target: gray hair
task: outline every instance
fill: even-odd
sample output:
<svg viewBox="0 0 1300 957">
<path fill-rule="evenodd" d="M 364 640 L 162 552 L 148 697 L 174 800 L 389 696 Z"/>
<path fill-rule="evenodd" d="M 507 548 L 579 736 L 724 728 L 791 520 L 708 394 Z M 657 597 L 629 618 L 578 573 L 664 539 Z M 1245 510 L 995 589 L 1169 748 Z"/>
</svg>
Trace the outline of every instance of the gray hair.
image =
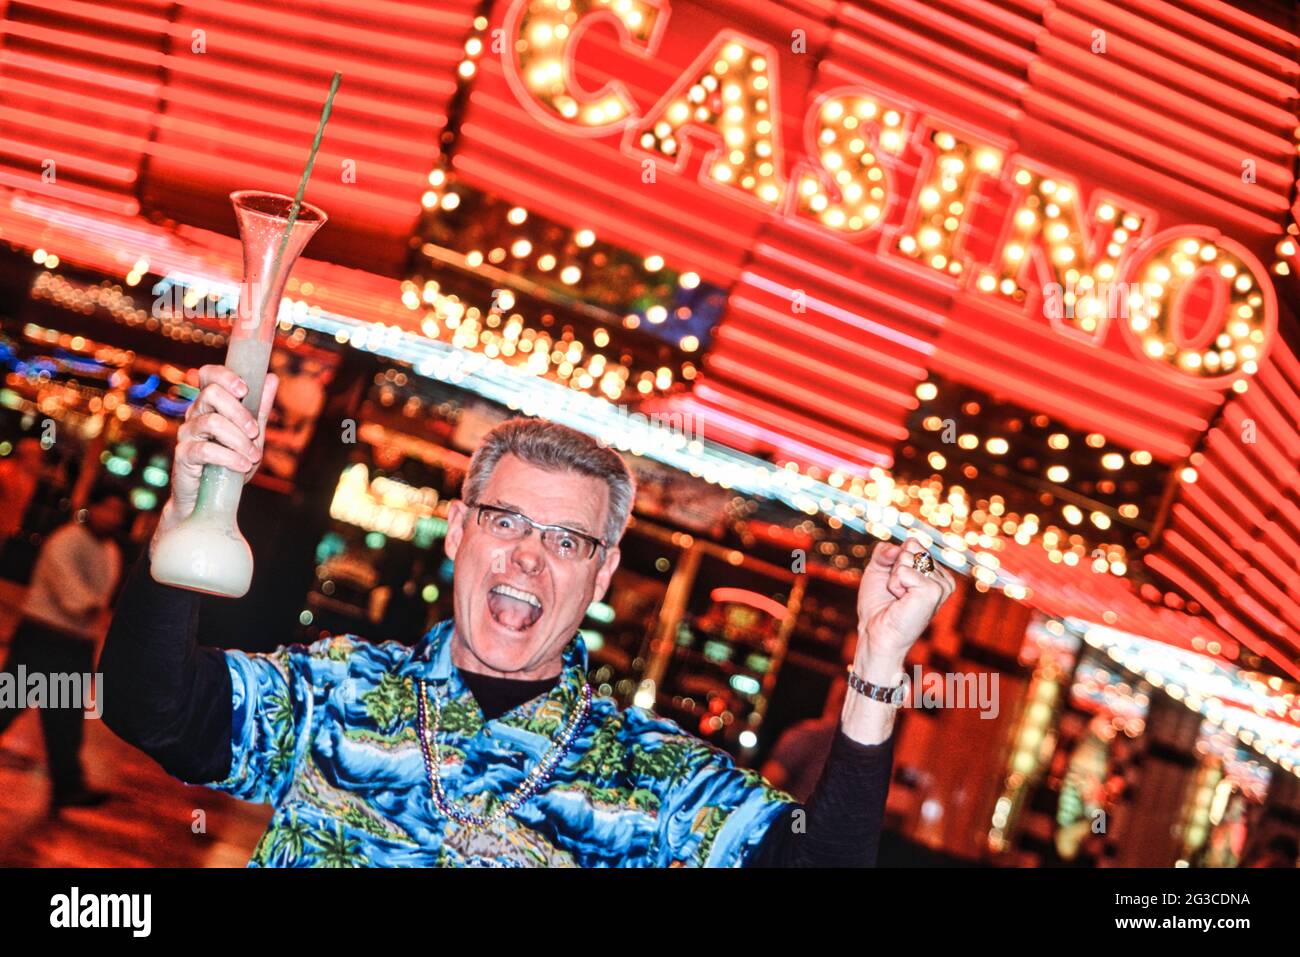
<svg viewBox="0 0 1300 957">
<path fill-rule="evenodd" d="M 493 427 L 473 455 L 462 486 L 462 499 L 470 504 L 479 502 L 495 467 L 504 455 L 513 455 L 536 467 L 550 471 L 570 471 L 603 480 L 609 488 L 608 514 L 603 538 L 610 547 L 616 546 L 628 525 L 635 494 L 635 480 L 623 458 L 613 449 L 603 446 L 590 436 L 561 424 L 533 418 L 514 418 Z"/>
</svg>

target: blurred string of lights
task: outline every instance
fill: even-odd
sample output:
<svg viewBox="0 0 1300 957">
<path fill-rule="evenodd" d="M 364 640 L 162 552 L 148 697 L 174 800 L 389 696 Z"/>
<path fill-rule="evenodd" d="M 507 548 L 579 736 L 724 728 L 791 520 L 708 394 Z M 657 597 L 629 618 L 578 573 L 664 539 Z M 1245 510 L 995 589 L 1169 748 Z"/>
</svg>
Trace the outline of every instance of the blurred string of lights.
<svg viewBox="0 0 1300 957">
<path fill-rule="evenodd" d="M 803 548 L 811 555 L 819 556 L 823 563 L 842 572 L 868 558 L 875 537 L 846 527 L 838 517 L 821 513 L 801 520 L 791 526 L 789 514 L 782 502 L 738 495 L 728 501 L 726 509 L 727 527 L 746 551 L 757 554 L 766 553 L 769 561 L 780 562 L 795 547 Z M 790 534 L 779 534 L 775 537 L 763 532 L 763 526 L 787 529 Z"/>
<path fill-rule="evenodd" d="M 517 282 L 535 296 L 552 295 L 556 300 L 599 321 L 630 329 L 639 329 L 686 352 L 696 352 L 702 344 L 698 335 L 683 344 L 694 333 L 707 331 L 721 312 L 724 290 L 701 281 L 697 273 L 674 270 L 658 254 L 640 257 L 600 239 L 591 228 L 572 228 L 465 184 L 445 182 L 441 192 L 431 191 L 439 211 L 427 220 L 425 234 L 430 241 L 420 248 L 423 255 L 435 261 L 445 258 L 470 270 L 486 266 L 491 278 L 501 277 L 506 283 Z"/>
<path fill-rule="evenodd" d="M 173 276 L 161 278 L 153 288 L 156 306 L 151 310 L 140 308 L 135 298 L 119 284 L 108 280 L 88 284 L 52 272 L 51 259 L 57 265 L 58 257 L 44 254 L 44 250 L 37 250 L 33 260 L 47 267 L 35 276 L 29 293 L 34 300 L 47 301 L 61 308 L 86 315 L 102 310 L 112 319 L 129 326 L 138 326 L 177 341 L 187 341 L 210 347 L 225 346 L 227 335 L 215 325 L 230 315 L 222 310 L 228 305 L 206 291 L 201 283 L 191 286 Z M 149 270 L 148 259 L 137 260 L 127 278 L 126 287 L 137 286 Z M 212 321 L 206 324 L 191 321 L 196 315 L 210 315 Z"/>
<path fill-rule="evenodd" d="M 432 211 L 422 222 L 416 268 L 402 286 L 402 304 L 420 316 L 420 328 L 427 336 L 525 368 L 528 372 L 618 401 L 627 394 L 635 398 L 662 395 L 697 375 L 696 353 L 706 347 L 725 300 L 725 291 L 702 281 L 698 273 L 673 271 L 658 254 L 640 257 L 598 239 L 593 229 L 568 227 L 452 180 L 440 169 L 433 172 L 423 203 Z"/>
<path fill-rule="evenodd" d="M 477 73 L 478 66 L 477 62 L 486 48 L 485 40 L 489 22 L 487 16 L 477 15 L 472 22 L 471 30 L 464 44 L 464 55 L 457 68 L 457 75 L 461 83 L 472 79 Z"/>
<path fill-rule="evenodd" d="M 915 504 L 920 516 L 936 527 L 986 549 L 1001 550 L 1007 538 L 1023 546 L 1037 540 L 1053 562 L 1126 577 L 1131 568 L 1130 549 L 1145 549 L 1170 473 L 1147 451 L 1120 448 L 1098 432 L 1084 432 L 1055 423 L 1049 416 L 995 400 L 978 389 L 932 376 L 915 388 L 920 403 L 909 420 L 909 438 L 895 453 L 895 474 L 917 473 Z M 1195 468 L 1189 464 L 1178 476 L 1185 484 L 1196 480 Z"/>
<path fill-rule="evenodd" d="M 111 415 L 124 424 L 136 419 L 146 428 L 160 434 L 169 432 L 175 419 L 181 418 L 196 392 L 184 380 L 184 371 L 168 364 L 136 383 L 129 373 L 135 362 L 135 353 L 76 335 L 28 323 L 23 326 L 23 336 L 40 354 L 24 358 L 14 346 L 0 342 L 0 366 L 7 369 L 0 402 L 4 407 L 60 417 L 78 427 L 85 438 L 93 438 L 102 427 L 99 414 Z M 29 405 L 20 392 L 28 391 L 34 396 Z"/>
<path fill-rule="evenodd" d="M 1091 646 L 1107 654 L 1113 661 L 1206 719 L 1211 724 L 1295 776 L 1300 777 L 1300 702 L 1293 686 L 1277 677 L 1246 671 L 1207 656 L 1104 626 L 1075 619 L 1065 619 L 1065 626 L 1079 634 Z"/>
<path fill-rule="evenodd" d="M 1150 703 L 1150 689 L 1140 681 L 1135 688 L 1120 674 L 1097 661 L 1085 660 L 1076 668 L 1074 684 L 1070 690 L 1072 700 L 1085 706 L 1087 710 L 1106 714 L 1110 725 L 1109 733 L 1122 732 L 1130 738 L 1137 738 L 1144 729 Z"/>
<path fill-rule="evenodd" d="M 137 382 L 132 379 L 134 352 L 28 322 L 21 331 L 26 344 L 0 337 L 0 367 L 6 370 L 0 393 L 0 406 L 22 413 L 24 430 L 34 427 L 37 414 L 57 419 L 62 427 L 92 441 L 110 427 L 107 437 L 117 435 L 98 455 L 107 474 L 139 483 L 129 489 L 130 503 L 139 511 L 156 509 L 161 493 L 170 483 L 168 455 L 155 453 L 137 471 L 139 452 L 120 427 L 134 422 L 162 438 L 171 431 L 174 419 L 181 417 L 196 392 L 183 381 L 182 371 L 169 365 Z M 0 455 L 9 455 L 13 448 L 5 442 Z"/>
</svg>

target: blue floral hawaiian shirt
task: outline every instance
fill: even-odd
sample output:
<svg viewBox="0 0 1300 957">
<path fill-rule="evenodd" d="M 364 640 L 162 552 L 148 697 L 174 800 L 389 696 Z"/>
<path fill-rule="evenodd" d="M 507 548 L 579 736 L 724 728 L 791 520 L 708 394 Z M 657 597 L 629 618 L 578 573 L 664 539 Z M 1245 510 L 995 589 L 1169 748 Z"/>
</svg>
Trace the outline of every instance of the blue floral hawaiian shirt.
<svg viewBox="0 0 1300 957">
<path fill-rule="evenodd" d="M 528 801 L 484 830 L 468 829 L 440 813 L 432 798 L 417 728 L 417 677 L 424 678 L 428 695 L 440 695 L 440 775 L 446 795 L 463 808 L 484 816 L 516 789 L 547 752 L 580 698 L 588 666 L 584 641 L 576 634 L 563 651 L 563 671 L 554 689 L 488 722 L 451 659 L 452 620 L 436 624 L 415 647 L 338 637 L 261 654 L 225 651 L 233 686 L 232 766 L 228 778 L 208 785 L 246 800 L 274 804 L 275 810 L 248 866 L 626 866 L 630 867 L 741 866 L 794 800 L 721 751 L 640 707 L 619 708 L 612 699 L 593 697 L 590 716 L 557 769 Z"/>
</svg>

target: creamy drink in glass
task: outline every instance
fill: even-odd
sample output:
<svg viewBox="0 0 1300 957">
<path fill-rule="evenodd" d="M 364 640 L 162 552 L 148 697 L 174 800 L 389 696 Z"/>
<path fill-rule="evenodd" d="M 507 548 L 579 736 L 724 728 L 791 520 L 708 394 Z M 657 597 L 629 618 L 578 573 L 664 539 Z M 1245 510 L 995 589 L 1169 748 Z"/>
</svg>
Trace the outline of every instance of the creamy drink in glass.
<svg viewBox="0 0 1300 957">
<path fill-rule="evenodd" d="M 231 330 L 225 362 L 249 387 L 241 403 L 256 417 L 272 350 L 283 291 L 294 264 L 315 231 L 327 221 L 325 212 L 304 202 L 280 253 L 294 198 L 278 194 L 245 189 L 231 194 L 240 230 L 244 262 L 244 277 L 237 315 Z M 192 515 L 157 541 L 151 563 L 153 577 L 161 583 L 227 597 L 240 597 L 248 591 L 254 563 L 250 549 L 235 521 L 245 476 L 221 466 L 205 465 Z"/>
</svg>

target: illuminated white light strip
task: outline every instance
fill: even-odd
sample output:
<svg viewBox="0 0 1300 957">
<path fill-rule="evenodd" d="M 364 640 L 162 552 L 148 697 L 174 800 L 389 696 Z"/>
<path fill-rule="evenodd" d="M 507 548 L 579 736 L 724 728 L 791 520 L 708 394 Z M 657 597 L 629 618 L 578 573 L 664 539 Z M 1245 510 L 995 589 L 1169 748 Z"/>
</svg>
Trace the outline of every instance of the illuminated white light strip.
<svg viewBox="0 0 1300 957">
<path fill-rule="evenodd" d="M 854 531 L 903 540 L 914 532 L 930 539 L 932 558 L 961 573 L 978 563 L 981 580 L 991 587 L 1005 588 L 1012 597 L 1024 597 L 1025 585 L 1006 571 L 972 561 L 945 545 L 942 533 L 892 505 L 866 500 L 821 481 L 703 439 L 687 440 L 685 436 L 588 394 L 518 370 L 502 362 L 393 326 L 379 326 L 286 301 L 282 301 L 279 320 L 349 342 L 352 347 L 411 364 L 416 373 L 466 390 L 529 416 L 537 415 L 572 427 L 623 451 L 644 456 L 737 492 L 782 502 L 798 512 L 833 515 Z M 171 284 L 200 285 L 220 297 L 220 303 L 233 311 L 240 288 L 228 279 L 172 272 L 154 288 L 164 292 Z"/>
<path fill-rule="evenodd" d="M 1106 651 L 1116 662 L 1160 688 L 1222 730 L 1235 736 L 1262 757 L 1278 764 L 1300 777 L 1300 727 L 1267 714 L 1261 715 L 1255 709 L 1285 716 L 1290 708 L 1282 696 L 1260 690 L 1259 683 L 1246 680 L 1240 668 L 1162 642 L 1073 618 L 1066 618 L 1065 624 L 1083 635 L 1090 645 Z M 1223 698 L 1243 703 L 1248 707 L 1225 708 Z"/>
</svg>

